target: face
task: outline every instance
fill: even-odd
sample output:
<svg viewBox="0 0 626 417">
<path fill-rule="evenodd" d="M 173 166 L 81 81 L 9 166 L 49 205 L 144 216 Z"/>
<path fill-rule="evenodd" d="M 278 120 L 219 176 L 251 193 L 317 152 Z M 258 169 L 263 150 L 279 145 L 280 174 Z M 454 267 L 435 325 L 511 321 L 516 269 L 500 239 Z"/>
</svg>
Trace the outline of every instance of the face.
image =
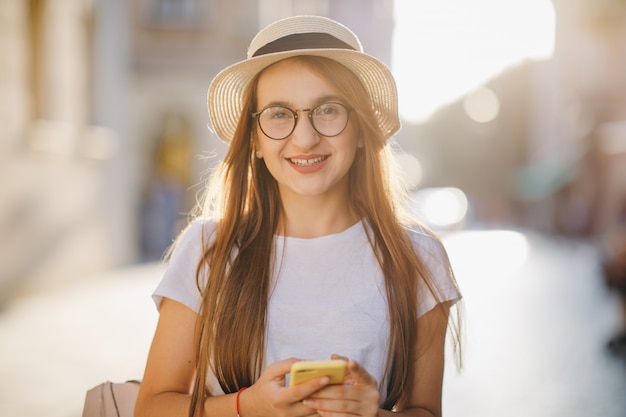
<svg viewBox="0 0 626 417">
<path fill-rule="evenodd" d="M 354 160 L 358 145 L 354 115 L 349 115 L 347 127 L 336 136 L 330 137 L 323 136 L 314 129 L 308 116 L 309 112 L 298 111 L 297 123 L 292 133 L 282 140 L 269 139 L 262 131 L 255 120 L 257 157 L 263 158 L 269 171 L 276 180 L 282 197 L 298 197 L 346 198 L 347 194 L 347 174 Z M 301 109 L 310 109 L 327 102 L 336 102 L 350 106 L 339 98 L 338 93 L 327 81 L 304 64 L 296 60 L 286 60 L 273 65 L 260 76 L 257 88 L 257 111 L 272 105 L 280 105 L 294 110 Z"/>
</svg>

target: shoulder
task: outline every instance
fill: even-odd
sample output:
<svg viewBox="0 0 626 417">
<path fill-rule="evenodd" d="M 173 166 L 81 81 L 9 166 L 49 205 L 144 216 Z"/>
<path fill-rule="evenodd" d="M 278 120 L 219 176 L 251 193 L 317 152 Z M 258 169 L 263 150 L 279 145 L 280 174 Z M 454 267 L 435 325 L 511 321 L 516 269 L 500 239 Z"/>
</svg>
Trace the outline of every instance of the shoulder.
<svg viewBox="0 0 626 417">
<path fill-rule="evenodd" d="M 416 252 L 421 258 L 432 258 L 447 263 L 447 253 L 441 240 L 433 231 L 422 225 L 418 224 L 413 224 L 406 226 L 406 230 Z"/>
<path fill-rule="evenodd" d="M 196 218 L 187 225 L 181 232 L 174 243 L 174 251 L 176 251 L 178 247 L 202 246 L 202 244 L 210 241 L 214 236 L 217 224 L 212 218 Z"/>
<path fill-rule="evenodd" d="M 190 222 L 187 226 L 182 233 L 197 237 L 210 237 L 214 234 L 218 224 L 213 218 L 205 217 L 198 217 Z"/>
<path fill-rule="evenodd" d="M 198 313 L 200 306 L 200 293 L 198 289 L 197 276 L 198 268 L 203 258 L 204 249 L 210 242 L 214 235 L 216 223 L 209 218 L 192 220 L 179 235 L 174 243 L 167 260 L 167 266 L 161 281 L 153 294 L 153 298 L 157 306 L 160 307 L 162 298 L 166 297 L 178 301 Z"/>
<path fill-rule="evenodd" d="M 167 255 L 165 260 L 167 264 L 174 264 L 179 265 L 182 263 L 197 263 L 202 256 L 203 248 L 210 244 L 214 236 L 217 225 L 214 220 L 207 218 L 197 218 L 192 221 L 182 230 L 173 243 Z"/>
<path fill-rule="evenodd" d="M 421 274 L 421 279 L 417 282 L 421 295 L 418 306 L 418 317 L 420 317 L 431 309 L 437 304 L 441 302 L 448 301 L 454 304 L 462 297 L 458 287 L 452 270 L 447 252 L 441 240 L 434 232 L 422 225 L 412 225 L 406 229 L 414 248 L 416 254 L 425 268 Z"/>
</svg>

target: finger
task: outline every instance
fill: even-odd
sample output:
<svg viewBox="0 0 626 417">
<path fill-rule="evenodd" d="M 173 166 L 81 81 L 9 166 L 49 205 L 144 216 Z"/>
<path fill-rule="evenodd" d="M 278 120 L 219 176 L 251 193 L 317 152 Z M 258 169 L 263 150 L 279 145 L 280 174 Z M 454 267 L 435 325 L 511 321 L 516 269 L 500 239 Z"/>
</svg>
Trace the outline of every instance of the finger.
<svg viewBox="0 0 626 417">
<path fill-rule="evenodd" d="M 323 377 L 314 378 L 289 387 L 295 401 L 301 401 L 315 393 L 321 389 L 327 386 L 330 381 L 330 378 L 326 376 L 321 376 Z"/>
<path fill-rule="evenodd" d="M 302 382 L 296 384 L 292 386 L 295 388 L 302 388 L 308 391 L 308 390 L 312 389 L 319 390 L 323 387 L 327 386 L 330 381 L 330 377 L 323 375 L 325 376 L 320 376 L 312 378 Z"/>
<path fill-rule="evenodd" d="M 290 415 L 308 417 L 317 416 L 317 410 L 303 403 L 303 400 L 293 404 L 290 410 Z"/>
<path fill-rule="evenodd" d="M 351 414 L 357 414 L 361 404 L 357 401 L 345 398 L 308 398 L 303 401 L 304 405 L 318 412 L 319 414 L 324 415 L 324 413 Z"/>
<path fill-rule="evenodd" d="M 347 362 L 349 359 L 348 357 L 336 354 L 332 353 L 334 354 L 331 354 L 331 359 L 336 360 L 343 360 Z"/>
<path fill-rule="evenodd" d="M 349 385 L 353 385 L 354 384 L 354 380 L 352 378 L 349 371 L 348 368 L 346 374 L 344 378 L 343 384 Z M 331 353 L 331 359 L 334 360 L 342 360 L 346 362 L 346 364 L 349 360 L 350 359 L 346 356 L 341 355 L 333 353 L 332 355 Z"/>
<path fill-rule="evenodd" d="M 377 382 L 375 378 L 363 367 L 359 363 L 352 359 L 347 361 L 347 368 L 350 375 L 356 384 L 372 385 L 377 386 Z"/>
<path fill-rule="evenodd" d="M 266 369 L 264 373 L 273 379 L 278 378 L 283 378 L 288 372 L 289 374 L 292 364 L 301 360 L 296 358 L 289 358 L 279 361 L 275 362 L 269 365 Z"/>
</svg>

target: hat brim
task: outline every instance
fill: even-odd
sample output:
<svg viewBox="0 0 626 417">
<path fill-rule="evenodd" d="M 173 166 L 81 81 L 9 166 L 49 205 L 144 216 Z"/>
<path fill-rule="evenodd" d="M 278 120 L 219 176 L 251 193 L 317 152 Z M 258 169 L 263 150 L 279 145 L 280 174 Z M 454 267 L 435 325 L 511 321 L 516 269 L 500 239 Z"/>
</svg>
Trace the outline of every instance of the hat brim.
<svg viewBox="0 0 626 417">
<path fill-rule="evenodd" d="M 392 137 L 400 128 L 397 105 L 397 89 L 393 76 L 387 67 L 377 59 L 367 54 L 361 52 L 343 49 L 308 49 L 274 53 L 251 58 L 232 65 L 223 70 L 215 76 L 210 85 L 207 96 L 207 102 L 209 114 L 214 131 L 220 139 L 227 143 L 232 142 L 243 106 L 243 93 L 257 74 L 265 68 L 279 61 L 292 57 L 306 55 L 325 57 L 336 61 L 351 70 L 360 80 L 370 97 L 373 110 L 377 118 L 382 133 L 386 139 Z"/>
</svg>

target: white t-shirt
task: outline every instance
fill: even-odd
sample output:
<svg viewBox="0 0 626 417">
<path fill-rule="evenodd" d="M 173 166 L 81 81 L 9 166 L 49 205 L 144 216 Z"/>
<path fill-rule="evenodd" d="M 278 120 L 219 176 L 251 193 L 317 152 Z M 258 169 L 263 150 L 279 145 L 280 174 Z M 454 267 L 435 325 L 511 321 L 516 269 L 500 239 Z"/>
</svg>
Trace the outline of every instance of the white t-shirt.
<svg viewBox="0 0 626 417">
<path fill-rule="evenodd" d="M 334 353 L 354 359 L 378 380 L 382 403 L 385 398 L 387 381 L 383 381 L 389 340 L 389 319 L 383 275 L 366 235 L 363 223 L 359 222 L 343 232 L 311 239 L 276 236 L 274 241 L 278 258 L 273 276 L 268 311 L 267 331 L 264 367 L 276 361 L 292 357 L 310 360 L 326 360 Z M 175 248 L 164 276 L 153 296 L 158 308 L 163 297 L 171 298 L 198 312 L 202 300 L 196 285 L 196 270 L 202 251 L 202 235 L 211 238 L 215 227 L 215 222 L 197 220 L 187 228 Z M 446 253 L 440 242 L 429 235 L 418 230 L 410 231 L 415 248 L 431 272 L 439 300 L 455 302 L 462 297 L 454 282 Z M 436 305 L 436 300 L 421 280 L 419 284 L 418 317 L 429 311 Z M 212 374 L 209 379 L 210 390 L 215 394 L 224 393 Z"/>
</svg>

